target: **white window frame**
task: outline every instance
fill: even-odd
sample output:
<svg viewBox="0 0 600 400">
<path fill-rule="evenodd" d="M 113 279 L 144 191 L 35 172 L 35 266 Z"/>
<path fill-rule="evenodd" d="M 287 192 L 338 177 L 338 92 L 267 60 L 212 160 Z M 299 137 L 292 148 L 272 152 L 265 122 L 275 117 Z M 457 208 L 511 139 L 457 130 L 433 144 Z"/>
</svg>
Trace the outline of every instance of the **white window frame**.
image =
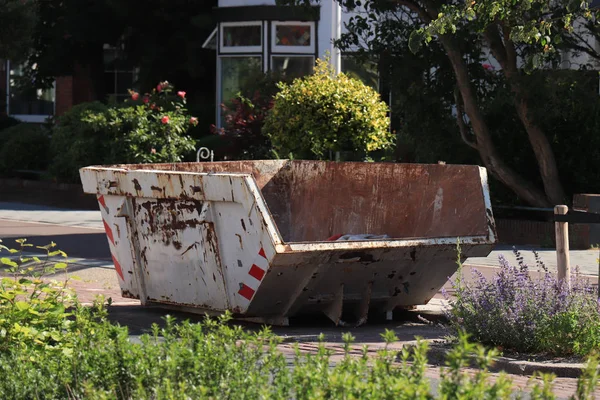
<svg viewBox="0 0 600 400">
<path fill-rule="evenodd" d="M 284 53 L 307 54 L 315 54 L 315 48 L 316 37 L 315 28 L 315 22 L 291 21 L 274 21 L 271 25 L 271 41 L 272 39 L 271 47 L 272 53 Z M 278 26 L 310 26 L 310 46 L 294 46 L 276 45 L 276 34 Z"/>
<path fill-rule="evenodd" d="M 202 45 L 203 50 L 204 49 L 209 49 L 216 50 L 218 45 L 216 38 L 217 34 L 218 28 L 214 28 L 214 29 Z M 210 42 L 214 40 L 214 44 Z"/>
<path fill-rule="evenodd" d="M 26 123 L 44 123 L 51 117 L 56 114 L 56 81 L 54 81 L 51 89 L 54 93 L 53 98 L 53 110 L 51 115 L 37 114 L 10 114 L 10 104 L 11 96 L 10 98 L 11 86 L 11 77 L 10 70 L 11 72 L 10 60 L 6 60 L 6 114 L 9 116 Z"/>
<path fill-rule="evenodd" d="M 221 22 L 219 25 L 219 49 L 220 53 L 262 53 L 265 34 L 264 30 L 263 21 L 250 21 L 248 22 Z M 261 31 L 260 45 L 256 46 L 224 46 L 224 39 L 225 35 L 223 34 L 224 28 L 229 27 L 242 27 L 245 26 L 259 26 Z"/>
<path fill-rule="evenodd" d="M 293 54 L 271 54 L 271 61 L 270 59 L 271 64 L 271 68 L 273 72 L 275 72 L 274 67 L 274 58 L 278 57 L 297 58 L 312 58 L 313 73 L 316 60 L 315 61 L 316 57 L 314 54 L 305 53 L 307 54 L 301 54 L 295 53 Z"/>
</svg>

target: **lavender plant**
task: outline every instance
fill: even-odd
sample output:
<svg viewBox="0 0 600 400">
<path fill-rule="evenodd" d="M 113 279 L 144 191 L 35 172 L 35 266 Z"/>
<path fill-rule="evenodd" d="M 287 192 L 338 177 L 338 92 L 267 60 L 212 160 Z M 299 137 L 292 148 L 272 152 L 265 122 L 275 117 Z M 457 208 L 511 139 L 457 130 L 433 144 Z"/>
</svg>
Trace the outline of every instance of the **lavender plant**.
<svg viewBox="0 0 600 400">
<path fill-rule="evenodd" d="M 475 269 L 472 281 L 468 282 L 462 277 L 453 283 L 456 298 L 450 300 L 451 307 L 448 312 L 452 325 L 457 329 L 463 329 L 475 339 L 482 343 L 516 351 L 564 355 L 574 354 L 584 356 L 589 354 L 595 349 L 600 348 L 600 304 L 592 285 L 577 274 L 571 277 L 571 290 L 550 273 L 537 256 L 536 263 L 541 269 L 539 279 L 530 275 L 530 269 L 517 251 L 518 266 L 511 266 L 503 256 L 499 257 L 500 269 L 494 277 L 489 279 Z"/>
</svg>

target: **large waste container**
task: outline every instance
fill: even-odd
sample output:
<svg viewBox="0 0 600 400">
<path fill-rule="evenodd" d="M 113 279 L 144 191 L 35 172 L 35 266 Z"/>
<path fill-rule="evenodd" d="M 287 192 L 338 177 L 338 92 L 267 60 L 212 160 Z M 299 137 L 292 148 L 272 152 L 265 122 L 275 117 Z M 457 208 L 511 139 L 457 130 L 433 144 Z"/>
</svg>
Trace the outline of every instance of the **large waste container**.
<svg viewBox="0 0 600 400">
<path fill-rule="evenodd" d="M 485 168 L 476 166 L 271 160 L 253 161 L 97 166 L 82 168 L 80 173 L 85 193 L 96 193 L 123 296 L 140 299 L 142 304 L 158 304 L 190 311 L 219 313 L 230 310 L 235 317 L 285 324 L 290 316 L 307 313 L 324 313 L 336 323 L 363 323 L 369 312 L 390 312 L 396 308 L 426 304 L 456 270 L 456 245 L 460 238 L 463 257 L 488 255 L 496 239 Z M 340 235 L 367 235 L 388 235 L 379 239 L 351 236 L 349 240 L 336 240 Z"/>
</svg>

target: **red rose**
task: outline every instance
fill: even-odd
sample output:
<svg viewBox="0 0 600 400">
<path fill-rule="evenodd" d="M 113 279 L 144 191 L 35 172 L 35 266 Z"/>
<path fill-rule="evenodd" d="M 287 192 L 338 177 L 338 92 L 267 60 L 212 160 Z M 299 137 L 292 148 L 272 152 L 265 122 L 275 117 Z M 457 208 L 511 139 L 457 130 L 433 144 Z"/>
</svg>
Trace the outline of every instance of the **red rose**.
<svg viewBox="0 0 600 400">
<path fill-rule="evenodd" d="M 148 96 L 144 96 L 143 98 L 143 102 L 146 104 L 150 103 L 149 102 L 149 98 Z"/>
<path fill-rule="evenodd" d="M 190 124 L 194 126 L 197 126 L 198 122 L 198 119 L 195 117 L 191 117 L 189 121 Z"/>
<path fill-rule="evenodd" d="M 169 122 L 169 118 L 168 116 L 164 116 L 161 118 L 161 122 L 164 124 L 168 124 Z"/>
<path fill-rule="evenodd" d="M 162 85 L 161 83 L 157 85 L 156 90 L 159 92 L 161 92 L 163 88 L 162 89 Z"/>
<path fill-rule="evenodd" d="M 133 101 L 137 101 L 139 98 L 139 93 L 135 92 L 132 92 L 131 97 L 131 98 Z"/>
<path fill-rule="evenodd" d="M 186 94 L 186 92 L 184 91 L 179 91 L 178 90 L 177 95 L 183 99 L 185 98 Z"/>
</svg>

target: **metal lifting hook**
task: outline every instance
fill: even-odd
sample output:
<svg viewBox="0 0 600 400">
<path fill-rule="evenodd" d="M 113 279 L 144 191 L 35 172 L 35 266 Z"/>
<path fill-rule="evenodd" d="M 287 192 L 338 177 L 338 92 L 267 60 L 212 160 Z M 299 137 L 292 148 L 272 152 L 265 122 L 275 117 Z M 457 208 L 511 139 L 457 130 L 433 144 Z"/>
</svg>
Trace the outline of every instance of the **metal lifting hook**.
<svg viewBox="0 0 600 400">
<path fill-rule="evenodd" d="M 210 158 L 210 161 L 213 162 L 214 156 L 214 152 L 206 147 L 202 147 L 198 149 L 197 154 L 197 162 L 201 162 L 200 161 L 201 158 L 205 160 Z"/>
</svg>

